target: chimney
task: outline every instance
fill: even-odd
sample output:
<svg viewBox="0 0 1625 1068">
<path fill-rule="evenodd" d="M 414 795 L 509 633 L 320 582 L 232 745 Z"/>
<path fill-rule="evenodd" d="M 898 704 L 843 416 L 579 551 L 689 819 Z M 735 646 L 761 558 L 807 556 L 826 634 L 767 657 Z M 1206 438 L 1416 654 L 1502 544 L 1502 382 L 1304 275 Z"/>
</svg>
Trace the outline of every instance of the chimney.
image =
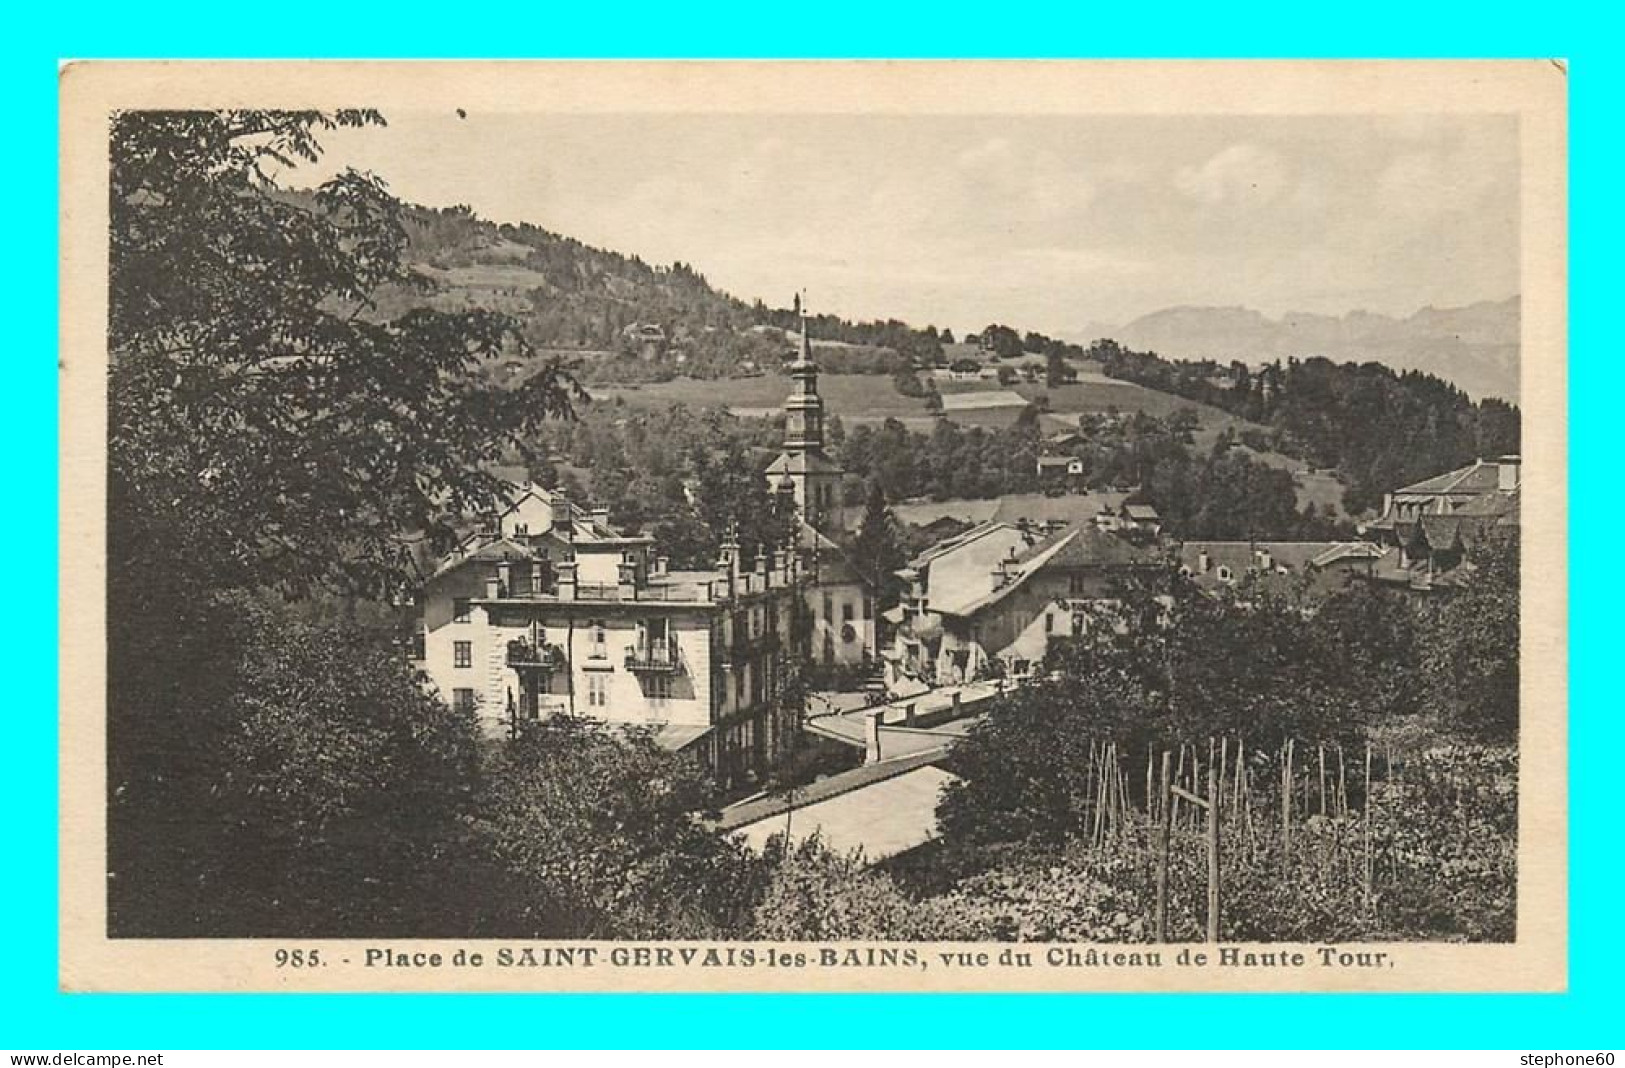
<svg viewBox="0 0 1625 1068">
<path fill-rule="evenodd" d="M 498 597 L 508 597 L 513 588 L 512 577 L 512 567 L 510 562 L 502 559 L 497 566 L 497 577 L 499 588 Z"/>
<path fill-rule="evenodd" d="M 590 514 L 593 521 L 597 524 L 607 526 L 609 521 L 609 508 L 606 506 L 598 506 L 591 509 Z"/>
<path fill-rule="evenodd" d="M 572 560 L 564 560 L 554 565 L 558 599 L 562 601 L 572 601 L 576 600 L 577 588 L 576 578 L 577 572 L 577 563 Z"/>
<path fill-rule="evenodd" d="M 1211 566 L 1211 558 L 1205 547 L 1199 550 L 1197 561 L 1197 572 L 1200 574 L 1206 574 L 1209 570 Z"/>
<path fill-rule="evenodd" d="M 717 563 L 717 570 L 722 571 L 727 585 L 727 595 L 730 600 L 738 595 L 740 571 L 740 546 L 734 533 L 731 529 L 722 543 Z"/>
<path fill-rule="evenodd" d="M 617 599 L 625 601 L 636 600 L 636 585 L 637 569 L 635 563 L 623 562 L 618 565 L 617 582 Z"/>
<path fill-rule="evenodd" d="M 1498 472 L 1498 491 L 1502 493 L 1509 493 L 1519 488 L 1521 480 L 1521 457 L 1517 455 L 1503 455 L 1498 460 L 1497 466 Z"/>
<path fill-rule="evenodd" d="M 1390 515 L 1393 510 L 1393 494 L 1390 492 L 1384 494 L 1382 514 L 1384 516 Z"/>
<path fill-rule="evenodd" d="M 502 597 L 501 579 L 494 575 L 486 577 L 485 584 L 485 598 L 493 600 L 498 599 Z"/>
<path fill-rule="evenodd" d="M 669 557 L 662 554 L 656 556 L 654 562 L 653 574 L 664 575 L 668 573 L 669 567 Z"/>
<path fill-rule="evenodd" d="M 1263 572 L 1268 572 L 1273 570 L 1273 560 L 1271 552 L 1267 549 L 1255 549 L 1255 559 L 1258 569 Z"/>
</svg>

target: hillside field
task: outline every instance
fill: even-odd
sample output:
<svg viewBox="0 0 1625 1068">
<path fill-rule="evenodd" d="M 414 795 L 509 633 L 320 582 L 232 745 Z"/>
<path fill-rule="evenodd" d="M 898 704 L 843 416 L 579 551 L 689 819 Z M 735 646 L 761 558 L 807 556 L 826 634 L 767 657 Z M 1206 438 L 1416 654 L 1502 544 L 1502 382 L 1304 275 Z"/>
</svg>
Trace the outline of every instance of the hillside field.
<svg viewBox="0 0 1625 1068">
<path fill-rule="evenodd" d="M 1204 453 L 1227 427 L 1239 432 L 1255 425 L 1223 411 L 1135 384 L 1090 373 L 1085 380 L 1052 388 L 1040 383 L 1019 383 L 1006 388 L 987 382 L 947 383 L 941 393 L 989 392 L 1008 388 L 1031 400 L 1047 395 L 1050 409 L 1042 420 L 1045 434 L 1074 424 L 1077 414 L 1136 411 L 1162 418 L 1181 408 L 1195 409 L 1201 422 L 1193 437 L 1193 448 Z M 789 378 L 778 373 L 720 379 L 679 378 L 666 382 L 627 386 L 595 386 L 589 391 L 596 401 L 619 399 L 632 406 L 657 407 L 680 403 L 696 408 L 722 406 L 747 419 L 778 416 L 792 386 Z M 819 377 L 819 392 L 824 397 L 826 414 L 838 416 L 847 426 L 896 419 L 910 430 L 928 433 L 935 420 L 922 399 L 901 395 L 888 375 L 824 374 Z M 1313 501 L 1319 511 L 1341 508 L 1343 486 L 1329 473 L 1307 473 L 1302 462 L 1274 452 L 1251 452 L 1258 461 L 1294 473 L 1299 508 Z M 956 413 L 951 417 L 962 425 L 1007 426 L 1019 415 L 1020 408 L 999 408 Z"/>
</svg>

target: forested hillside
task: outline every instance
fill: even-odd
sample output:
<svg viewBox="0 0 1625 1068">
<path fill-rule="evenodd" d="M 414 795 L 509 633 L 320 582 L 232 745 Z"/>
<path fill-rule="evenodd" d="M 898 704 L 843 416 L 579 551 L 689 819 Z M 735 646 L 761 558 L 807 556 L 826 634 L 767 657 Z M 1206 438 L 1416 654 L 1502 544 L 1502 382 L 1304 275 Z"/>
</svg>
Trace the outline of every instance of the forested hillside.
<svg viewBox="0 0 1625 1068">
<path fill-rule="evenodd" d="M 1109 375 L 1213 406 L 1273 429 L 1267 440 L 1247 442 L 1297 456 L 1318 467 L 1335 469 L 1347 489 L 1345 506 L 1351 513 L 1379 505 L 1384 492 L 1485 457 L 1519 451 L 1520 413 L 1516 406 L 1492 396 L 1476 402 L 1452 384 L 1416 371 L 1399 372 L 1377 363 L 1336 363 L 1321 357 L 1272 361 L 1254 369 L 1239 361 L 1224 367 L 1212 361 L 1172 361 L 1102 341 L 1090 349 Z"/>
<path fill-rule="evenodd" d="M 520 322 L 525 339 L 541 353 L 577 356 L 576 375 L 585 383 L 661 381 L 680 375 L 703 378 L 727 377 L 773 367 L 791 350 L 787 333 L 800 326 L 795 307 L 769 308 L 761 299 L 750 304 L 717 289 L 688 263 L 654 266 L 637 257 L 595 248 L 526 223 L 500 225 L 478 218 L 466 207 L 412 209 L 408 255 L 429 288 L 427 293 L 398 286 L 383 298 L 402 307 L 424 302 L 444 310 L 478 306 L 512 315 Z M 812 315 L 810 320 L 826 370 L 890 374 L 914 359 L 932 360 L 942 352 L 934 329 L 917 330 L 897 321 L 858 323 L 827 315 Z"/>
</svg>

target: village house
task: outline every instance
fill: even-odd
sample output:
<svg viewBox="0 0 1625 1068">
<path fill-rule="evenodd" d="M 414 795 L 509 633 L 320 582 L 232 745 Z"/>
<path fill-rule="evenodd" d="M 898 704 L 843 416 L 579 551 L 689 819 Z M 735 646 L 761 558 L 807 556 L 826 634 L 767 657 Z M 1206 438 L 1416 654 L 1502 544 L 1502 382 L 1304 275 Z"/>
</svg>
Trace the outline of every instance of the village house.
<svg viewBox="0 0 1625 1068">
<path fill-rule="evenodd" d="M 1147 503 L 1130 503 L 1123 501 L 1115 509 L 1104 504 L 1092 520 L 1096 528 L 1104 531 L 1137 533 L 1151 539 L 1161 536 L 1163 522 L 1155 507 Z"/>
<path fill-rule="evenodd" d="M 1368 534 L 1388 548 L 1372 572 L 1376 580 L 1421 591 L 1454 586 L 1464 577 L 1460 567 L 1472 546 L 1497 531 L 1513 530 L 1518 526 L 1521 485 L 1521 458 L 1507 454 L 1494 461 L 1478 460 L 1471 464 L 1385 494 L 1383 515 L 1365 527 Z"/>
<path fill-rule="evenodd" d="M 1370 577 L 1383 553 L 1381 547 L 1366 541 L 1191 541 L 1180 544 L 1176 554 L 1181 572 L 1199 586 L 1212 592 L 1227 589 L 1268 592 L 1275 595 L 1322 597 L 1346 588 L 1353 577 Z"/>
<path fill-rule="evenodd" d="M 1054 487 L 1081 487 L 1084 483 L 1086 475 L 1085 462 L 1080 458 L 1061 455 L 1045 455 L 1037 458 L 1036 471 L 1041 485 L 1047 488 Z"/>
<path fill-rule="evenodd" d="M 665 350 L 669 340 L 666 331 L 660 325 L 652 323 L 646 324 L 633 323 L 624 328 L 622 336 L 628 348 L 642 359 L 647 361 L 657 359 Z"/>
<path fill-rule="evenodd" d="M 885 655 L 888 684 L 896 691 L 967 682 L 993 674 L 1021 674 L 1042 660 L 1052 640 L 1085 632 L 1094 606 L 1114 600 L 1117 582 L 1131 573 L 1156 567 L 1156 555 L 1083 522 L 1046 534 L 1028 524 L 987 523 L 931 548 L 898 573 L 906 584 L 904 599 L 887 617 L 897 628 Z"/>
</svg>

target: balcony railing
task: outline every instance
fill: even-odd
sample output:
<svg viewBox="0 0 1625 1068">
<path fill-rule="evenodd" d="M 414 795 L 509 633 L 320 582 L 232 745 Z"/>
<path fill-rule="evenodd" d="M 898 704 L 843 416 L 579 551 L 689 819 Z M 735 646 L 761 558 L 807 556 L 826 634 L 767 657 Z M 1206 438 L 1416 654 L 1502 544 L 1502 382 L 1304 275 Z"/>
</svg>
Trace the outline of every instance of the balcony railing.
<svg viewBox="0 0 1625 1068">
<path fill-rule="evenodd" d="M 564 651 L 558 647 L 544 642 L 539 644 L 523 639 L 514 639 L 507 644 L 506 664 L 511 668 L 548 673 L 561 669 L 565 662 Z"/>
<path fill-rule="evenodd" d="M 675 637 L 659 641 L 654 641 L 644 644 L 626 646 L 625 665 L 627 670 L 636 672 L 676 674 L 682 670 L 681 656 Z"/>
</svg>

